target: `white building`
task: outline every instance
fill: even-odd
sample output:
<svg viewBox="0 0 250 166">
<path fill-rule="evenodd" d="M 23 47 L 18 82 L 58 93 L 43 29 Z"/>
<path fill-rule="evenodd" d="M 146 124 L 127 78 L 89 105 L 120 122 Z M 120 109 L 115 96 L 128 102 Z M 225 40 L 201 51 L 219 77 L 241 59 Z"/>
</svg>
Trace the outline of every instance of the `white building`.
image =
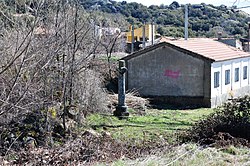
<svg viewBox="0 0 250 166">
<path fill-rule="evenodd" d="M 245 95 L 250 93 L 250 54 L 234 47 L 225 44 L 213 39 L 197 38 L 191 38 L 187 40 L 182 39 L 176 40 L 162 38 L 161 43 L 156 44 L 134 53 L 123 58 L 126 62 L 128 68 L 127 79 L 127 89 L 136 89 L 141 96 L 149 97 L 157 99 L 161 101 L 185 105 L 193 105 L 209 107 L 215 107 L 220 105 L 225 102 L 230 98 L 232 98 Z"/>
<path fill-rule="evenodd" d="M 228 99 L 246 95 L 250 93 L 250 54 L 241 50 L 241 49 L 230 46 L 226 44 L 222 44 L 215 39 L 206 39 L 197 38 L 193 39 L 189 39 L 189 41 L 181 40 L 170 41 L 170 43 L 175 44 L 180 47 L 191 51 L 212 60 L 211 67 L 211 107 L 215 107 L 223 103 L 228 100 Z"/>
<path fill-rule="evenodd" d="M 232 59 L 228 59 L 221 61 L 219 61 L 212 63 L 211 70 L 213 74 L 211 76 L 211 96 L 213 100 L 213 104 L 214 106 L 219 105 L 227 99 L 245 95 L 249 94 L 250 78 L 249 80 L 250 74 L 249 76 L 250 61 L 250 57 L 243 57 L 241 58 Z"/>
<path fill-rule="evenodd" d="M 99 38 L 100 38 L 105 35 L 106 36 L 111 36 L 120 34 L 121 32 L 120 28 L 110 27 L 105 27 L 95 26 L 94 29 L 95 33 L 94 35 Z"/>
</svg>

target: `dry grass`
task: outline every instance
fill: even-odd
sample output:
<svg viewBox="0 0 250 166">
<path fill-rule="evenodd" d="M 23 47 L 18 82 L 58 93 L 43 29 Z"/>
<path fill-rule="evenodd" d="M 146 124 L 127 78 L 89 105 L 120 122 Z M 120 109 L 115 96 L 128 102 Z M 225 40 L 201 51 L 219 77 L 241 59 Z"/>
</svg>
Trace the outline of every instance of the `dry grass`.
<svg viewBox="0 0 250 166">
<path fill-rule="evenodd" d="M 109 165 L 118 166 L 128 166 L 132 165 L 141 166 L 190 166 L 188 165 L 197 166 L 211 166 L 224 165 L 228 166 L 239 165 L 250 165 L 250 159 L 249 157 L 250 153 L 248 148 L 236 148 L 231 146 L 223 149 L 219 149 L 208 147 L 207 148 L 195 145 L 196 144 L 185 144 L 178 146 L 171 149 L 166 153 L 161 155 L 149 156 L 144 158 L 140 158 L 136 160 L 120 160 L 115 162 Z M 97 164 L 100 166 L 103 164 Z"/>
<path fill-rule="evenodd" d="M 131 92 L 126 94 L 126 103 L 128 107 L 128 108 L 132 109 L 137 112 L 142 112 L 146 110 L 147 106 L 149 106 L 149 102 L 148 99 L 144 98 L 138 97 L 135 92 Z M 111 109 L 114 109 L 114 105 L 115 107 L 118 103 L 118 95 L 116 94 L 111 94 L 109 95 L 110 101 L 110 106 L 111 104 L 113 108 Z"/>
</svg>

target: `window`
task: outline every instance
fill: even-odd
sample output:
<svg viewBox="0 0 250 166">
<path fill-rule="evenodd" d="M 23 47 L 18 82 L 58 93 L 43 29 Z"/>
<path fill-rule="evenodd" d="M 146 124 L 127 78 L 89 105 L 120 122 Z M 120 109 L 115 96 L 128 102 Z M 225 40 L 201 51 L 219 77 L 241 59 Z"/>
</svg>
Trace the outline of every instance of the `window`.
<svg viewBox="0 0 250 166">
<path fill-rule="evenodd" d="M 239 68 L 235 68 L 235 82 L 238 82 L 239 80 Z"/>
<path fill-rule="evenodd" d="M 219 83 L 220 76 L 220 72 L 214 72 L 214 88 L 216 88 L 220 86 Z"/>
<path fill-rule="evenodd" d="M 225 85 L 226 85 L 230 84 L 230 70 L 225 70 Z"/>
<path fill-rule="evenodd" d="M 243 78 L 244 80 L 247 79 L 247 66 L 244 66 L 243 69 Z"/>
</svg>

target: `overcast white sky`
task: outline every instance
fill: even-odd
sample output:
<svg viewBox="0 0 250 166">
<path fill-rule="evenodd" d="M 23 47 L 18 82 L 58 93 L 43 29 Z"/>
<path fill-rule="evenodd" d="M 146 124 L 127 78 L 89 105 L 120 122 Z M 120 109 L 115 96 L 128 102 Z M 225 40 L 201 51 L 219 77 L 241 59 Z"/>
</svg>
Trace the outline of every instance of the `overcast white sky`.
<svg viewBox="0 0 250 166">
<path fill-rule="evenodd" d="M 232 6 L 236 0 L 176 0 L 179 4 L 184 4 L 188 3 L 193 4 L 198 4 L 202 3 L 211 4 L 218 6 L 222 4 L 226 5 L 227 6 Z M 167 5 L 171 4 L 174 0 L 125 0 L 125 1 L 130 2 L 134 2 L 141 3 L 148 6 L 153 5 L 158 5 L 162 4 Z M 237 0 L 238 1 L 234 4 L 238 7 L 246 6 L 250 6 L 250 0 Z M 243 10 L 250 14 L 250 8 L 245 8 L 247 9 L 241 9 Z M 118 1 L 122 1 L 124 0 L 116 0 Z"/>
</svg>

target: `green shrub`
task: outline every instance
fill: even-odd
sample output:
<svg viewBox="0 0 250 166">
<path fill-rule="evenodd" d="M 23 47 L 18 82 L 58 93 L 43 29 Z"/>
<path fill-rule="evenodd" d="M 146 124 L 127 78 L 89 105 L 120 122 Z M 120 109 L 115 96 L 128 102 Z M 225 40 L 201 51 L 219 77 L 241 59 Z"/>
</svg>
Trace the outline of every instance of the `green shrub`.
<svg viewBox="0 0 250 166">
<path fill-rule="evenodd" d="M 245 96 L 240 98 L 234 99 L 226 103 L 220 107 L 213 113 L 199 121 L 184 135 L 184 141 L 193 141 L 198 142 L 202 144 L 215 144 L 223 146 L 231 144 L 242 145 L 247 145 L 250 140 L 250 101 L 250 96 Z"/>
</svg>

